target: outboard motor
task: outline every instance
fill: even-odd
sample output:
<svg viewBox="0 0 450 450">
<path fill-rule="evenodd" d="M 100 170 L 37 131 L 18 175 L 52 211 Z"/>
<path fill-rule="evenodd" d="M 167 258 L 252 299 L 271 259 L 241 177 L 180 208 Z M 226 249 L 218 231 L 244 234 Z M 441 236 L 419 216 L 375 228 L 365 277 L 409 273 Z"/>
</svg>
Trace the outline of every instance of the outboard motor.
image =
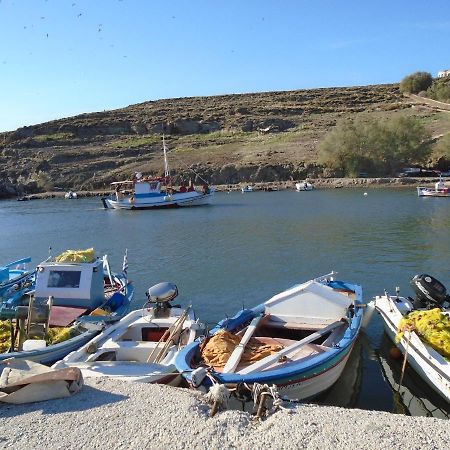
<svg viewBox="0 0 450 450">
<path fill-rule="evenodd" d="M 414 308 L 426 308 L 443 307 L 445 302 L 450 302 L 450 297 L 447 293 L 446 288 L 443 284 L 433 277 L 427 274 L 420 275 L 417 275 L 412 278 L 410 284 L 416 295 L 416 298 L 413 304 Z"/>
<path fill-rule="evenodd" d="M 168 282 L 161 282 L 151 287 L 146 291 L 146 295 L 148 300 L 148 304 L 154 303 L 154 313 L 155 317 L 161 317 L 167 314 L 168 310 L 172 307 L 179 307 L 179 305 L 171 305 L 170 302 L 178 296 L 178 289 L 176 285 L 172 283 Z"/>
</svg>

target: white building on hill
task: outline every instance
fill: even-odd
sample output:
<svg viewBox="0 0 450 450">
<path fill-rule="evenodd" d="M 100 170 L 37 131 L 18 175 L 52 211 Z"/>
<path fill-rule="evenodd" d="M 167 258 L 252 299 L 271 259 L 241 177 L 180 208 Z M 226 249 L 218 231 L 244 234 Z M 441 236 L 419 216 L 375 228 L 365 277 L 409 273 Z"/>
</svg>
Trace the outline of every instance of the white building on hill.
<svg viewBox="0 0 450 450">
<path fill-rule="evenodd" d="M 438 72 L 438 78 L 440 78 L 449 77 L 450 75 L 450 70 L 443 70 Z"/>
</svg>

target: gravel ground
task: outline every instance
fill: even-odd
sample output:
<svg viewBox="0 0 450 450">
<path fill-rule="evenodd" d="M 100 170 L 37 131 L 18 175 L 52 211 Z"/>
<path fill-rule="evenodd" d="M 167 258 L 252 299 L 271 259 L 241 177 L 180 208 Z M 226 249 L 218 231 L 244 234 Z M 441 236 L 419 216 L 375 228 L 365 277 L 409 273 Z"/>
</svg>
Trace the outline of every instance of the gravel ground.
<svg viewBox="0 0 450 450">
<path fill-rule="evenodd" d="M 259 449 L 362 449 L 409 449 L 449 449 L 449 421 L 432 418 L 400 416 L 382 412 L 343 409 L 334 407 L 297 405 L 288 411 L 279 411 L 263 421 L 254 422 L 249 414 L 238 411 L 223 411 L 213 418 L 209 418 L 209 407 L 202 400 L 202 394 L 187 390 L 155 385 L 121 382 L 116 380 L 97 379 L 86 381 L 82 391 L 67 399 L 54 400 L 26 405 L 8 405 L 0 403 L 0 448 L 35 449 L 153 449 L 160 448 L 183 449 L 187 448 L 210 449 L 220 448 Z"/>
</svg>

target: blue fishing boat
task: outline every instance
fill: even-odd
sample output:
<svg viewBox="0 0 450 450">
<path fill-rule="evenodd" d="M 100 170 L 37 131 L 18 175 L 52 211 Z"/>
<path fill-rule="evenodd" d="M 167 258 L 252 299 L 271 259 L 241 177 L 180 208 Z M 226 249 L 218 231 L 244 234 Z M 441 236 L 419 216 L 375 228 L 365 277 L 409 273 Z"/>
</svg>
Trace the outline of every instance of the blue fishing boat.
<svg viewBox="0 0 450 450">
<path fill-rule="evenodd" d="M 34 289 L 35 276 L 36 272 L 35 270 L 29 271 L 26 266 L 31 262 L 31 258 L 28 257 L 11 262 L 3 266 L 0 266 L 0 307 L 14 305 L 27 293 Z"/>
<path fill-rule="evenodd" d="M 335 281 L 333 272 L 281 292 L 265 302 L 251 309 L 244 309 L 232 318 L 223 320 L 212 331 L 212 335 L 202 342 L 195 342 L 182 349 L 176 358 L 176 366 L 191 386 L 198 388 L 202 386 L 206 388 L 216 383 L 233 386 L 243 383 L 250 385 L 257 383 L 277 386 L 280 393 L 300 399 L 311 398 L 325 391 L 335 383 L 342 373 L 360 331 L 363 315 L 361 286 L 342 281 Z"/>
<path fill-rule="evenodd" d="M 37 266 L 34 292 L 17 304 L 2 304 L 0 308 L 0 361 L 12 357 L 25 359 L 45 364 L 55 362 L 86 343 L 94 337 L 109 324 L 122 318 L 128 311 L 134 291 L 126 276 L 128 264 L 125 256 L 122 273 L 115 273 L 111 271 L 107 256 L 95 257 L 93 248 L 85 251 L 67 251 L 55 258 L 49 258 Z"/>
</svg>

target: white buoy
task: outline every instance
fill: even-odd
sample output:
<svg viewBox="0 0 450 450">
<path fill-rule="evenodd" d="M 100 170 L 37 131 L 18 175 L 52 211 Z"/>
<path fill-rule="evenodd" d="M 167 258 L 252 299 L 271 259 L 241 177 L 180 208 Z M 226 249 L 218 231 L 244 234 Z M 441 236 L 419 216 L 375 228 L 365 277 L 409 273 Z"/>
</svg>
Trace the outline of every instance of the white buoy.
<svg viewBox="0 0 450 450">
<path fill-rule="evenodd" d="M 365 191 L 363 195 L 366 196 L 369 194 L 366 192 Z"/>
</svg>

